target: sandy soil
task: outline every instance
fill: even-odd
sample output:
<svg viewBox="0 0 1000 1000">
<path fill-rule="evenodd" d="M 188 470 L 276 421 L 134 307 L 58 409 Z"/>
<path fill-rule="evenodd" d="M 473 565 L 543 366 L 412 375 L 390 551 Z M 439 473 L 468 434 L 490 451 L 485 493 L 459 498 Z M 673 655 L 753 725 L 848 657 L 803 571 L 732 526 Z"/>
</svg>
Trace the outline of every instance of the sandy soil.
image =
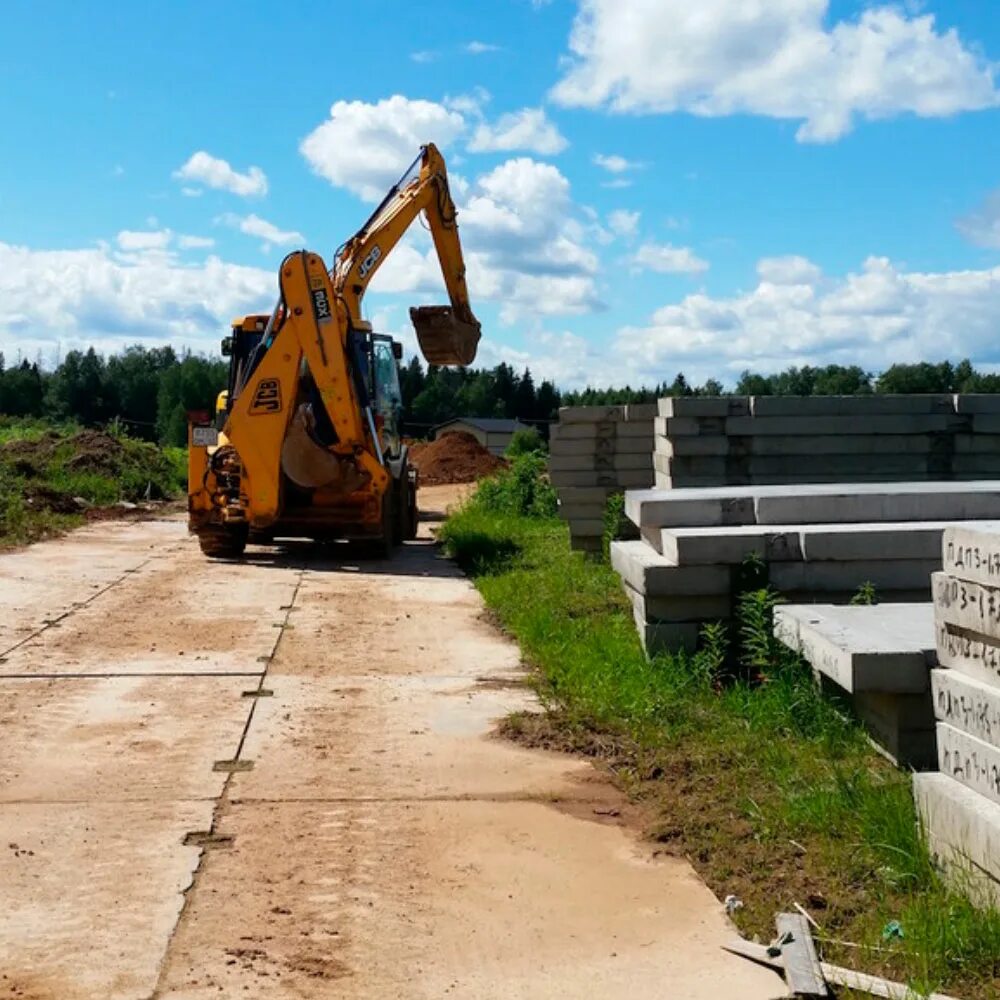
<svg viewBox="0 0 1000 1000">
<path fill-rule="evenodd" d="M 428 541 L 428 529 L 455 498 L 455 487 L 432 487 L 421 498 L 430 514 L 421 534 L 389 563 L 363 562 L 345 548 L 256 549 L 238 566 L 208 563 L 177 521 L 98 525 L 0 559 L 0 889 L 0 1000 L 200 998 L 619 998 L 765 998 L 782 993 L 778 979 L 719 951 L 729 931 L 720 905 L 683 861 L 657 858 L 624 827 L 616 794 L 586 762 L 516 747 L 490 735 L 498 717 L 534 702 L 522 679 L 517 648 L 486 623 L 476 591 Z"/>
</svg>

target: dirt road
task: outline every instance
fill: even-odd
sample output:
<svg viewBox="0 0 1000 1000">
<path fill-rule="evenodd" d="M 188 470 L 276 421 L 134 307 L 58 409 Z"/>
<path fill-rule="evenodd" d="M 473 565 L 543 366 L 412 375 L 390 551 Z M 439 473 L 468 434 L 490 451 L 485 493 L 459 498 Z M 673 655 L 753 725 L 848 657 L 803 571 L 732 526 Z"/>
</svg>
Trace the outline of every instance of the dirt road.
<svg viewBox="0 0 1000 1000">
<path fill-rule="evenodd" d="M 4 1000 L 109 1000 L 179 998 L 536 998 L 762 998 L 780 994 L 779 980 L 718 950 L 728 932 L 717 902 L 684 863 L 655 858 L 613 818 L 614 795 L 587 763 L 513 747 L 488 735 L 498 716 L 532 703 L 520 680 L 518 649 L 485 622 L 477 592 L 424 538 L 407 546 L 392 563 L 361 563 L 337 552 L 256 550 L 238 566 L 204 561 L 178 519 L 158 522 L 96 525 L 0 559 L 0 996 Z M 427 491 L 423 505 L 444 499 L 442 488 Z"/>
</svg>

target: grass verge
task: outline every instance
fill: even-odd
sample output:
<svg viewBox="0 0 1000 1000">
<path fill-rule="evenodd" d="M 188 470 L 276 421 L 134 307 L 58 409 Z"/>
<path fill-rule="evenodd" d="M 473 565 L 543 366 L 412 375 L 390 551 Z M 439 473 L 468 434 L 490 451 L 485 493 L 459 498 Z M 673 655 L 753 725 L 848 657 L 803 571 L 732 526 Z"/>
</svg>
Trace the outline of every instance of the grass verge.
<svg viewBox="0 0 1000 1000">
<path fill-rule="evenodd" d="M 617 575 L 605 564 L 570 551 L 566 526 L 550 517 L 533 517 L 503 501 L 505 491 L 494 483 L 449 518 L 440 534 L 449 551 L 471 575 L 489 607 L 519 643 L 532 668 L 545 714 L 514 716 L 504 724 L 506 734 L 528 744 L 585 753 L 601 760 L 647 816 L 645 833 L 666 852 L 686 856 L 720 899 L 733 894 L 744 903 L 733 915 L 742 932 L 768 941 L 776 913 L 800 903 L 816 920 L 824 959 L 907 982 L 919 994 L 944 989 L 975 1000 L 1000 996 L 1000 913 L 978 911 L 940 881 L 918 827 L 909 777 L 872 751 L 862 728 L 819 694 L 806 667 L 773 641 L 769 625 L 774 596 L 766 591 L 747 594 L 741 606 L 739 649 L 731 650 L 724 630 L 710 629 L 703 649 L 696 655 L 644 657 Z"/>
<path fill-rule="evenodd" d="M 182 491 L 186 477 L 186 460 L 183 448 L 164 448 L 132 439 L 114 427 L 106 431 L 82 430 L 75 426 L 0 418 L 0 548 L 22 545 L 63 532 L 119 502 L 167 499 Z"/>
</svg>

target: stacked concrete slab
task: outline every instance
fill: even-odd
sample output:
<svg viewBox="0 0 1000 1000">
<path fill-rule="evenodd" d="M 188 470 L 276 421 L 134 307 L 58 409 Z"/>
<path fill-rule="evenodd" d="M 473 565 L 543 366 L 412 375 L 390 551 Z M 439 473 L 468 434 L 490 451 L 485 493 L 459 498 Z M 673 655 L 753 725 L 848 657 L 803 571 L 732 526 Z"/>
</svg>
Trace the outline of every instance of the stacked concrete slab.
<svg viewBox="0 0 1000 1000">
<path fill-rule="evenodd" d="M 930 692 L 931 669 L 936 663 L 934 617 L 931 602 L 865 606 L 787 605 L 775 609 L 774 635 L 811 665 L 825 690 L 847 699 L 875 741 L 897 764 L 923 769 L 936 767 L 935 721 Z"/>
<path fill-rule="evenodd" d="M 560 516 L 569 523 L 572 544 L 575 549 L 600 552 L 604 527 L 603 520 L 608 496 L 632 488 L 653 485 L 653 423 L 657 410 L 657 403 L 604 406 L 567 407 L 559 410 L 559 423 L 552 426 L 550 438 L 550 476 L 559 496 Z"/>
<path fill-rule="evenodd" d="M 793 603 L 846 603 L 863 583 L 872 583 L 883 603 L 929 600 L 931 573 L 940 568 L 941 535 L 948 525 L 960 521 L 1000 519 L 1000 481 L 961 483 L 812 484 L 627 491 L 626 514 L 639 529 L 640 538 L 612 544 L 612 564 L 621 576 L 646 650 L 694 646 L 703 623 L 729 617 L 745 576 L 745 557 L 753 555 L 766 565 L 770 583 Z"/>
<path fill-rule="evenodd" d="M 1000 531 L 987 532 L 966 528 L 946 530 L 943 542 L 943 570 L 934 575 L 933 592 L 938 668 L 932 671 L 931 684 L 937 727 L 939 774 L 917 776 L 914 787 L 918 805 L 934 851 L 952 868 L 963 872 L 977 892 L 993 903 L 1000 904 Z"/>
<path fill-rule="evenodd" d="M 791 483 L 868 482 L 981 479 L 1000 475 L 1000 396 L 986 395 L 900 395 L 789 397 L 688 397 L 660 399 L 655 429 L 655 485 L 660 488 Z"/>
</svg>

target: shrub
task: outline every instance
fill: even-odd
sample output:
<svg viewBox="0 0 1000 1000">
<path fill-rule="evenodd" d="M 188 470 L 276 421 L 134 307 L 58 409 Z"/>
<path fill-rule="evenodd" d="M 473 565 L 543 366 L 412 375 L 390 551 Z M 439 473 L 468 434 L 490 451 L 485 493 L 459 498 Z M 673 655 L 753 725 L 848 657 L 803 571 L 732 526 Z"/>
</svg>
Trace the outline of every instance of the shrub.
<svg viewBox="0 0 1000 1000">
<path fill-rule="evenodd" d="M 505 456 L 512 459 L 527 454 L 547 454 L 547 445 L 537 430 L 532 427 L 515 431 L 505 452 Z"/>
<path fill-rule="evenodd" d="M 540 518 L 553 518 L 557 512 L 557 500 L 555 491 L 546 478 L 546 465 L 544 457 L 537 453 L 527 453 L 514 458 L 509 467 L 482 481 L 475 496 L 474 503 L 482 509 L 493 513 Z"/>
</svg>

